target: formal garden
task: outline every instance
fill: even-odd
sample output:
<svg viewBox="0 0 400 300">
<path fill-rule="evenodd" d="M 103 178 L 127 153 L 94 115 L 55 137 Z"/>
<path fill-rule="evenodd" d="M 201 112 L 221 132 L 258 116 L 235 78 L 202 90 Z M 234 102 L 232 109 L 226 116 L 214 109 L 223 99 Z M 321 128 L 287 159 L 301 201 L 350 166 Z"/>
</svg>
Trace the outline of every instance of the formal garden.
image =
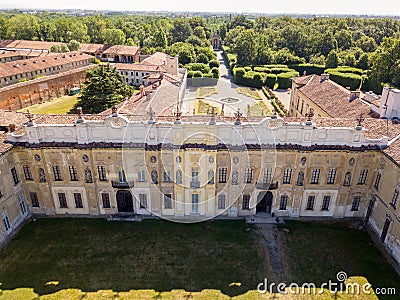
<svg viewBox="0 0 400 300">
<path fill-rule="evenodd" d="M 377 299 L 374 294 L 349 295 L 344 292 L 330 293 L 326 289 L 322 295 L 294 295 L 260 294 L 256 287 L 267 278 L 271 282 L 295 283 L 299 284 L 311 282 L 317 285 L 336 279 L 338 271 L 347 272 L 348 282 L 369 283 L 374 287 L 393 287 L 400 291 L 400 277 L 388 263 L 365 231 L 360 231 L 355 224 L 339 222 L 299 222 L 291 221 L 278 227 L 279 250 L 284 269 L 283 275 L 272 269 L 267 248 L 256 226 L 247 224 L 242 221 L 211 221 L 194 224 L 180 224 L 159 220 L 147 220 L 140 222 L 111 222 L 101 219 L 46 218 L 30 221 L 5 248 L 0 251 L 0 299 L 100 299 L 234 299 L 238 300 L 269 299 Z M 379 296 L 379 299 L 398 299 L 394 296 Z"/>
</svg>

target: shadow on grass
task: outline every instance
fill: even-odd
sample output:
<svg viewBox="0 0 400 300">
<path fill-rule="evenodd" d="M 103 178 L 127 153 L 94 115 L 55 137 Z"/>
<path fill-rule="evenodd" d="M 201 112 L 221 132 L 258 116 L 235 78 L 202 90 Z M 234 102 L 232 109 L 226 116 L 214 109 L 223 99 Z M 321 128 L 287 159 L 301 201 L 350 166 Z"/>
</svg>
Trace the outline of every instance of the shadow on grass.
<svg viewBox="0 0 400 300">
<path fill-rule="evenodd" d="M 256 248 L 257 236 L 249 230 L 249 226 L 242 221 L 217 221 L 194 224 L 179 224 L 158 220 L 148 220 L 140 223 L 126 222 L 108 222 L 103 219 L 40 219 L 26 225 L 16 237 L 0 253 L 0 275 L 1 289 L 10 290 L 21 287 L 31 287 L 40 295 L 52 293 L 65 289 L 74 288 L 89 292 L 101 290 L 126 291 L 148 289 L 159 291 L 170 291 L 174 289 L 183 289 L 194 292 L 206 289 L 216 289 L 227 295 L 234 296 L 256 288 L 257 284 L 269 274 L 263 274 L 265 257 L 261 257 Z"/>
</svg>

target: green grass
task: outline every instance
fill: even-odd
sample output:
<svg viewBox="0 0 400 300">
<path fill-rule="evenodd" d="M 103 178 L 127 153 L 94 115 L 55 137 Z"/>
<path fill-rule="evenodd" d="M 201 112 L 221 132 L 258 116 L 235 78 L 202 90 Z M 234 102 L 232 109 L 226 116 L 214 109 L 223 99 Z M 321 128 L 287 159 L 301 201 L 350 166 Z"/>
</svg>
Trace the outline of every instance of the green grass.
<svg viewBox="0 0 400 300">
<path fill-rule="evenodd" d="M 320 284 L 330 279 L 335 281 L 337 272 L 342 271 L 347 273 L 348 277 L 355 276 L 361 276 L 366 278 L 373 287 L 395 287 L 397 292 L 397 297 L 400 292 L 400 277 L 375 246 L 368 234 L 355 228 L 349 228 L 346 224 L 339 222 L 335 223 L 329 222 L 324 223 L 320 222 L 302 222 L 290 221 L 281 227 L 280 234 L 281 243 L 285 253 L 289 275 L 287 279 L 291 282 L 303 283 L 304 282 L 312 282 Z M 400 299 L 393 296 L 379 296 L 379 299 Z M 288 228 L 291 232 L 285 233 L 282 228 Z"/>
<path fill-rule="evenodd" d="M 241 221 L 218 221 L 194 224 L 179 224 L 158 220 L 148 220 L 140 223 L 128 222 L 108 222 L 103 219 L 41 219 L 35 223 L 29 222 L 0 254 L 0 289 L 9 290 L 21 287 L 32 288 L 40 295 L 53 293 L 59 290 L 73 288 L 88 292 L 94 292 L 99 290 L 128 291 L 132 289 L 153 289 L 160 292 L 178 289 L 194 292 L 206 289 L 217 289 L 228 295 L 240 294 L 255 287 L 264 274 L 263 260 L 257 249 L 256 234 L 247 232 L 248 225 Z M 241 286 L 228 286 L 234 282 L 240 282 Z"/>
<path fill-rule="evenodd" d="M 190 299 L 196 300 L 217 299 L 253 300 L 258 299 L 355 299 L 359 300 L 376 299 L 374 295 L 347 295 L 343 293 L 333 294 L 326 290 L 323 295 L 295 295 L 259 294 L 255 287 L 265 278 L 276 280 L 277 274 L 272 272 L 260 237 L 253 232 L 253 227 L 241 221 L 212 221 L 194 224 L 180 224 L 159 220 L 147 220 L 140 223 L 128 222 L 108 222 L 103 219 L 43 219 L 27 224 L 21 231 L 0 253 L 0 300 L 53 299 Z M 313 282 L 318 285 L 335 279 L 338 271 L 345 271 L 353 282 L 369 282 L 375 287 L 394 287 L 400 292 L 400 278 L 385 260 L 365 232 L 350 228 L 342 223 L 290 222 L 279 227 L 278 238 L 285 270 L 284 282 L 291 283 Z M 379 296 L 379 299 L 398 299 L 393 297 Z M 288 234 L 284 228 L 290 229 Z"/>
<path fill-rule="evenodd" d="M 56 98 L 46 102 L 39 104 L 34 105 L 20 110 L 22 112 L 26 112 L 27 108 L 31 113 L 36 114 L 67 114 L 74 106 L 77 103 L 78 99 L 78 95 L 75 95 L 71 96 L 63 96 L 59 98 Z"/>
</svg>

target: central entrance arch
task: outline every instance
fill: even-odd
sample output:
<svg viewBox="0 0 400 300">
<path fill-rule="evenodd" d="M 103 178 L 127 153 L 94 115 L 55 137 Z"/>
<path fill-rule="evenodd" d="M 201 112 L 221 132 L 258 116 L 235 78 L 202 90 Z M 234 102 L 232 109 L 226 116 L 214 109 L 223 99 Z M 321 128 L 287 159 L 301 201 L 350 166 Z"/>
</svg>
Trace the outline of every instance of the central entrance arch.
<svg viewBox="0 0 400 300">
<path fill-rule="evenodd" d="M 128 190 L 119 190 L 116 195 L 117 204 L 118 212 L 131 213 L 135 212 L 134 211 L 133 206 L 133 198 L 131 192 Z"/>
<path fill-rule="evenodd" d="M 258 196 L 258 200 L 256 208 L 256 213 L 271 213 L 273 196 L 272 192 L 268 191 L 266 192 L 261 192 Z"/>
</svg>

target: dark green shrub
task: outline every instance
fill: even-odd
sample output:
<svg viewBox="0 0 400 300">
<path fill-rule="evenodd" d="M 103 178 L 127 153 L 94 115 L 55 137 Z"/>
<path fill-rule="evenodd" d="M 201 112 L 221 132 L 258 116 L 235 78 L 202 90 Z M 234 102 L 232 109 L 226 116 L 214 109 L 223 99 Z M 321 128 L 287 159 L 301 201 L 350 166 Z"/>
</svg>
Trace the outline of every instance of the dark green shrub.
<svg viewBox="0 0 400 300">
<path fill-rule="evenodd" d="M 203 77 L 203 73 L 200 71 L 193 71 L 193 77 Z"/>
<path fill-rule="evenodd" d="M 211 69 L 215 67 L 217 67 L 217 69 L 220 65 L 220 63 L 216 60 L 210 60 L 208 64 Z"/>
<path fill-rule="evenodd" d="M 351 73 L 345 73 L 339 72 L 333 69 L 329 70 L 326 70 L 329 75 L 330 73 L 330 79 L 344 87 L 353 90 L 359 89 L 361 86 L 362 81 L 362 77 L 360 75 Z"/>
<path fill-rule="evenodd" d="M 245 66 L 244 68 L 246 72 L 252 71 L 252 68 L 249 66 Z"/>
<path fill-rule="evenodd" d="M 211 73 L 213 76 L 213 78 L 219 78 L 220 74 L 219 69 L 218 67 L 214 67 L 211 69 Z"/>
<path fill-rule="evenodd" d="M 291 71 L 293 72 L 287 72 L 278 74 L 277 77 L 277 82 L 278 84 L 280 89 L 287 89 L 291 87 L 291 78 L 299 76 L 299 73 L 295 71 Z"/>
<path fill-rule="evenodd" d="M 243 84 L 243 78 L 246 72 L 244 69 L 245 68 L 234 68 L 233 71 L 234 78 L 234 82 L 238 84 Z"/>
<path fill-rule="evenodd" d="M 272 89 L 273 89 L 274 86 L 277 80 L 277 75 L 273 74 L 266 74 L 266 76 L 265 85 Z"/>
<path fill-rule="evenodd" d="M 254 71 L 267 73 L 271 73 L 271 70 L 269 68 L 256 66 L 257 67 L 252 68 L 254 69 Z"/>
<path fill-rule="evenodd" d="M 297 71 L 301 75 L 303 75 L 305 71 L 307 75 L 315 74 L 319 75 L 323 74 L 325 69 L 325 66 L 321 65 L 307 64 L 299 64 L 297 65 L 291 65 L 290 67 Z"/>
<path fill-rule="evenodd" d="M 271 68 L 271 73 L 276 74 L 284 73 L 288 72 L 295 71 L 295 70 L 287 68 L 287 67 L 283 68 Z"/>
<path fill-rule="evenodd" d="M 187 68 L 193 71 L 199 71 L 205 74 L 210 72 L 210 66 L 209 68 L 208 64 L 200 63 L 189 63 L 191 64 L 187 64 L 186 67 Z"/>
</svg>

